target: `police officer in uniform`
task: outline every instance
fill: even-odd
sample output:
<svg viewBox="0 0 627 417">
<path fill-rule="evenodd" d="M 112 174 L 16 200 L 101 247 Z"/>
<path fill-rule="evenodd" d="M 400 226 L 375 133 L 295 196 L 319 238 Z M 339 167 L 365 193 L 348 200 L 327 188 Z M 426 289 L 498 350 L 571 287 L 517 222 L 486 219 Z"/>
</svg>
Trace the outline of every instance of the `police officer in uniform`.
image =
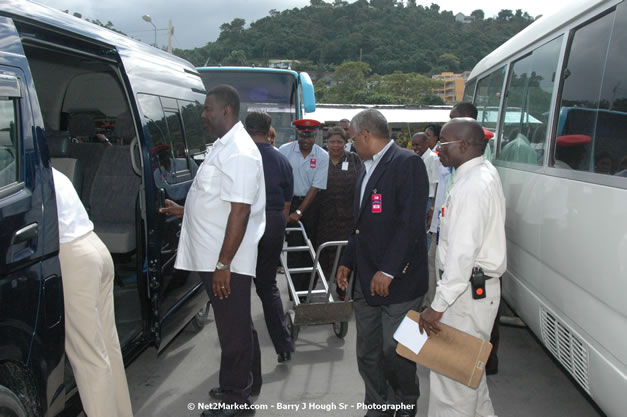
<svg viewBox="0 0 627 417">
<path fill-rule="evenodd" d="M 319 191 L 326 189 L 327 183 L 329 158 L 327 152 L 315 143 L 316 137 L 320 131 L 322 124 L 318 121 L 310 119 L 302 119 L 292 122 L 295 127 L 298 140 L 282 145 L 279 150 L 289 161 L 293 171 L 294 179 L 294 195 L 292 199 L 288 223 L 302 222 L 306 232 L 314 247 L 317 247 L 316 236 L 316 225 L 319 207 L 315 200 Z M 289 253 L 288 262 L 290 268 L 312 266 L 311 256 L 305 252 Z M 303 291 L 308 289 L 310 273 L 291 274 L 296 291 Z M 287 237 L 288 246 L 300 246 L 305 245 L 299 233 L 290 233 Z"/>
<path fill-rule="evenodd" d="M 419 325 L 430 336 L 438 333 L 441 322 L 485 340 L 489 339 L 500 301 L 500 278 L 506 269 L 505 202 L 500 178 L 495 168 L 483 155 L 486 143 L 481 125 L 471 118 L 458 118 L 450 121 L 443 127 L 440 137 L 440 159 L 445 166 L 452 166 L 457 170 L 440 216 L 440 229 L 438 251 L 439 267 L 443 272 L 437 287 L 433 303 L 422 313 Z M 476 390 L 432 371 L 430 377 L 429 417 L 445 417 L 453 415 L 486 417 L 495 415 L 489 395 L 485 374 Z"/>
</svg>

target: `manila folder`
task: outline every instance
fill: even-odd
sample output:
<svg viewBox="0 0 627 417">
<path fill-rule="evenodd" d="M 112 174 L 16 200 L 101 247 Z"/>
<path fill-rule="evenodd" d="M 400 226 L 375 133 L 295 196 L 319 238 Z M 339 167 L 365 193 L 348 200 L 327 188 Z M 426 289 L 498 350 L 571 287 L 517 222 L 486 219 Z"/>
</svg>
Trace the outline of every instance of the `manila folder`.
<svg viewBox="0 0 627 417">
<path fill-rule="evenodd" d="M 431 335 L 417 355 L 399 342 L 395 351 L 401 356 L 422 365 L 472 388 L 477 388 L 483 374 L 492 346 L 489 342 L 439 322 L 440 332 L 436 335 Z M 407 317 L 419 323 L 420 313 L 409 310 Z"/>
</svg>

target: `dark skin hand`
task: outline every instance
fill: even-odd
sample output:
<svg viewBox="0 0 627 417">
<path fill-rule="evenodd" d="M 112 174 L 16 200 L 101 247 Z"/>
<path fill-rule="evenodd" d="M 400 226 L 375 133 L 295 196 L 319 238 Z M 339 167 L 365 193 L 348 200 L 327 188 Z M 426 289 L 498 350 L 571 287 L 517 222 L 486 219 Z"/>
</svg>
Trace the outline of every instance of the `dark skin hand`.
<svg viewBox="0 0 627 417">
<path fill-rule="evenodd" d="M 231 210 L 228 218 L 225 236 L 218 260 L 224 264 L 230 265 L 240 245 L 245 233 L 250 213 L 251 206 L 248 204 L 231 202 Z M 221 299 L 227 298 L 231 292 L 230 286 L 231 270 L 215 270 L 213 276 L 213 282 L 212 287 L 214 295 Z"/>
<path fill-rule="evenodd" d="M 443 312 L 437 312 L 430 307 L 423 311 L 420 316 L 419 325 L 420 333 L 423 334 L 423 330 L 427 332 L 427 336 L 437 335 L 440 331 L 439 323 L 443 315 Z"/>
<path fill-rule="evenodd" d="M 389 295 L 389 287 L 393 279 L 387 276 L 380 271 L 376 272 L 371 281 L 370 289 L 371 291 L 371 295 L 373 296 L 377 295 L 385 297 Z"/>
<path fill-rule="evenodd" d="M 316 197 L 316 196 L 320 189 L 313 187 L 311 187 L 307 193 L 303 201 L 298 209 L 304 213 L 307 209 L 312 203 Z M 287 223 L 296 223 L 300 220 L 302 216 L 299 216 L 294 210 L 287 218 Z"/>
<path fill-rule="evenodd" d="M 341 265 L 338 268 L 336 275 L 336 280 L 338 287 L 345 291 L 347 290 L 348 286 L 348 281 L 352 270 L 345 266 Z"/>
<path fill-rule="evenodd" d="M 184 211 L 184 207 L 178 204 L 171 200 L 167 199 L 165 201 L 165 207 L 159 209 L 159 213 L 169 215 L 173 215 L 179 218 L 183 217 Z"/>
</svg>

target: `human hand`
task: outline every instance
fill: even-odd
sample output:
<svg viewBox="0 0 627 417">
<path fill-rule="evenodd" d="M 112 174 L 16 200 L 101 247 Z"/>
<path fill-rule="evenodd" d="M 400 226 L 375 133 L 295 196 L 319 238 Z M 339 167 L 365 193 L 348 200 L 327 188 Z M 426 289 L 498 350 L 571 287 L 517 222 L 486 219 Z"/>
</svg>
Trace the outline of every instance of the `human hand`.
<svg viewBox="0 0 627 417">
<path fill-rule="evenodd" d="M 341 265 L 340 265 L 337 270 L 336 277 L 337 286 L 343 290 L 346 291 L 348 287 L 348 281 L 352 270 L 345 266 Z"/>
<path fill-rule="evenodd" d="M 296 212 L 292 212 L 287 219 L 287 223 L 296 223 L 300 220 L 302 216 L 298 215 Z"/>
<path fill-rule="evenodd" d="M 420 317 L 419 324 L 420 333 L 423 334 L 423 330 L 427 332 L 427 336 L 436 335 L 440 332 L 439 322 L 443 316 L 443 312 L 436 311 L 429 307 L 421 313 Z"/>
<path fill-rule="evenodd" d="M 231 272 L 229 269 L 223 270 L 219 270 L 215 269 L 213 276 L 212 287 L 214 295 L 218 297 L 221 300 L 228 297 L 231 293 L 230 286 Z"/>
<path fill-rule="evenodd" d="M 385 297 L 389 295 L 389 287 L 393 279 L 384 274 L 380 270 L 372 277 L 370 288 L 372 296 L 379 295 Z"/>
<path fill-rule="evenodd" d="M 161 208 L 159 208 L 159 213 L 169 215 L 173 215 L 179 218 L 183 217 L 184 213 L 184 206 L 182 206 L 169 199 L 165 199 L 165 207 Z"/>
</svg>

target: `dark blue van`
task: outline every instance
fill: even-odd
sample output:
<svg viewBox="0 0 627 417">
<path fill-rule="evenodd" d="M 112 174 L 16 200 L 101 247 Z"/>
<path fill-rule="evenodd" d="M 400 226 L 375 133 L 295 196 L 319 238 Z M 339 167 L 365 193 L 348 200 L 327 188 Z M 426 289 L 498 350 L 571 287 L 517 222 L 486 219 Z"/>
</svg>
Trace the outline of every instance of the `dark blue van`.
<svg viewBox="0 0 627 417">
<path fill-rule="evenodd" d="M 0 11 L 0 407 L 12 416 L 57 416 L 74 389 L 64 352 L 64 316 L 61 275 L 58 260 L 58 238 L 57 217 L 51 165 L 65 173 L 72 180 L 94 224 L 95 231 L 113 254 L 116 268 L 115 300 L 116 320 L 124 354 L 127 361 L 150 343 L 161 350 L 182 328 L 205 312 L 208 300 L 198 275 L 173 269 L 181 221 L 157 214 L 160 201 L 165 197 L 183 202 L 197 169 L 193 156 L 205 152 L 205 139 L 200 117 L 206 91 L 197 70 L 184 60 L 69 15 L 25 0 L 5 0 Z"/>
</svg>

